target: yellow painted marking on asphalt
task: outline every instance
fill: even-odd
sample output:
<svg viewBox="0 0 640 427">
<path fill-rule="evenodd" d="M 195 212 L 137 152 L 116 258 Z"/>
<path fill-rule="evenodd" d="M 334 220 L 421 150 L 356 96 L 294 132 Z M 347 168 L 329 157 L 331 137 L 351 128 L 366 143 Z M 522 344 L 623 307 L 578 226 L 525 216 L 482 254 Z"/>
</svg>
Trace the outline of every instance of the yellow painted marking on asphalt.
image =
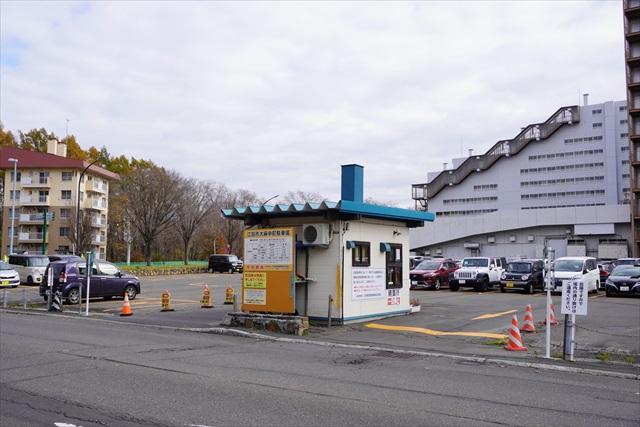
<svg viewBox="0 0 640 427">
<path fill-rule="evenodd" d="M 365 326 L 370 328 L 386 330 L 399 331 L 419 332 L 420 333 L 437 336 L 463 336 L 480 337 L 500 339 L 507 338 L 507 335 L 493 333 L 475 332 L 444 332 L 432 330 L 424 328 L 414 327 L 394 326 L 375 324 L 366 324 Z"/>
<path fill-rule="evenodd" d="M 518 311 L 516 310 L 511 310 L 505 312 L 490 314 L 486 314 L 472 319 L 470 320 L 475 320 L 493 318 L 498 317 L 516 312 Z"/>
</svg>

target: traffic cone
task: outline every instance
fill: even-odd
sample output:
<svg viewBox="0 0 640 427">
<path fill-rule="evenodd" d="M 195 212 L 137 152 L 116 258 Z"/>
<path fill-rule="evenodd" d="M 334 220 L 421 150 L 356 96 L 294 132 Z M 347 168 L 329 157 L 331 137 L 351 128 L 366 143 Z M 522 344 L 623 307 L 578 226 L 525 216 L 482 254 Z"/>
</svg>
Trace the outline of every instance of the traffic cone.
<svg viewBox="0 0 640 427">
<path fill-rule="evenodd" d="M 213 308 L 210 291 L 208 285 L 205 285 L 205 288 L 203 292 L 203 296 L 201 302 L 201 307 L 204 308 Z"/>
<path fill-rule="evenodd" d="M 128 316 L 132 315 L 132 314 L 128 297 L 128 295 L 126 292 L 124 295 L 124 301 L 122 313 L 119 315 L 124 316 Z"/>
<path fill-rule="evenodd" d="M 532 310 L 530 305 L 527 305 L 526 310 L 526 312 L 524 320 L 524 325 L 522 329 L 520 330 L 521 332 L 532 333 L 536 333 L 532 314 Z"/>
<path fill-rule="evenodd" d="M 162 293 L 161 304 L 162 308 L 161 311 L 163 312 L 170 311 L 174 311 L 170 304 L 170 294 L 168 290 L 165 290 L 163 294 Z"/>
<path fill-rule="evenodd" d="M 558 324 L 558 323 L 555 317 L 554 312 L 553 304 L 551 302 L 550 304 L 550 325 L 553 326 L 557 326 Z M 545 318 L 543 322 L 543 324 L 547 325 L 547 319 L 545 315 Z"/>
<path fill-rule="evenodd" d="M 505 350 L 514 351 L 527 351 L 528 349 L 522 345 L 522 342 L 518 325 L 517 315 L 513 315 L 511 324 L 510 335 L 508 341 L 508 345 L 503 347 Z"/>
</svg>

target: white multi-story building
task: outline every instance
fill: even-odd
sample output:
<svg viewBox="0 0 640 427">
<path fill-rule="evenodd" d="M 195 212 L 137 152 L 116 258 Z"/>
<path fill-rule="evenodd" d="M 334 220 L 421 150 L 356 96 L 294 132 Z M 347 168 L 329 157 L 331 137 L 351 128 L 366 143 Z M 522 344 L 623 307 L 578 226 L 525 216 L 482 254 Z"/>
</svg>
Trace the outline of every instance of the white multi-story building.
<svg viewBox="0 0 640 427">
<path fill-rule="evenodd" d="M 526 126 L 511 140 L 498 141 L 486 154 L 475 155 L 470 151 L 468 157 L 453 159 L 453 168 L 427 174 L 428 183 L 412 185 L 417 208 L 436 213 L 435 221 L 411 230 L 411 250 L 417 254 L 458 259 L 474 255 L 540 258 L 545 247 L 553 247 L 556 256 L 585 255 L 606 259 L 627 256 L 631 248 L 630 177 L 627 107 L 626 101 L 588 105 L 588 95 L 584 95 L 584 105 L 559 108 L 547 121 Z"/>
</svg>

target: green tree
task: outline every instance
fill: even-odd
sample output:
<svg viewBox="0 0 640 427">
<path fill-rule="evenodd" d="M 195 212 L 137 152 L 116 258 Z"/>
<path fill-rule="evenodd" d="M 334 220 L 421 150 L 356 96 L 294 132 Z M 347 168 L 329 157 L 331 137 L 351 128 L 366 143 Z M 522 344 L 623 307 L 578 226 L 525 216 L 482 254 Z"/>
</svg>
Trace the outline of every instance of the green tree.
<svg viewBox="0 0 640 427">
<path fill-rule="evenodd" d="M 47 151 L 48 142 L 50 138 L 56 138 L 53 133 L 49 134 L 44 127 L 40 129 L 33 129 L 25 133 L 19 131 L 20 143 L 20 148 L 24 149 L 28 149 L 34 151 L 46 153 Z"/>
</svg>

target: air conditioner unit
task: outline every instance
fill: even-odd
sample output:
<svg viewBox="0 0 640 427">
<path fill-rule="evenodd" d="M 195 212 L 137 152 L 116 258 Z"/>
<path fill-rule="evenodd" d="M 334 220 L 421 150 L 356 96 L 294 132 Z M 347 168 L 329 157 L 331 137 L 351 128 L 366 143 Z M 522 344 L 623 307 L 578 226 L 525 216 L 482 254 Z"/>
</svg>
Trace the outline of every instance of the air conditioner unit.
<svg viewBox="0 0 640 427">
<path fill-rule="evenodd" d="M 302 240 L 303 244 L 314 245 L 329 245 L 329 233 L 330 229 L 328 224 L 307 224 L 303 225 L 302 234 Z"/>
</svg>

